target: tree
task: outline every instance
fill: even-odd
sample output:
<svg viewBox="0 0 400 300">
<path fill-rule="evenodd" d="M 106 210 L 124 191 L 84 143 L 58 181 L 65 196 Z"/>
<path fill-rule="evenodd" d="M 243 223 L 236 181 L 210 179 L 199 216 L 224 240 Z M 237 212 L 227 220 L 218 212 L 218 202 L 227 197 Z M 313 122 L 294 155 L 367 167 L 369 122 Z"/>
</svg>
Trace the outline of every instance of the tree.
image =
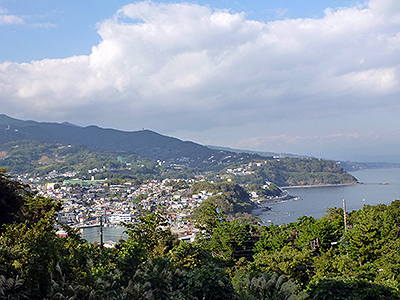
<svg viewBox="0 0 400 300">
<path fill-rule="evenodd" d="M 23 203 L 24 205 L 25 197 L 30 197 L 34 195 L 30 190 L 28 186 L 20 183 L 11 179 L 11 176 L 7 175 L 5 169 L 0 169 L 0 234 L 4 224 L 9 224 L 16 221 L 20 220 L 18 214 Z"/>
<path fill-rule="evenodd" d="M 238 282 L 236 289 L 239 295 L 238 299 L 259 300 L 267 300 L 269 299 L 280 300 L 291 299 L 289 300 L 306 299 L 308 295 L 300 291 L 300 286 L 293 280 L 284 275 L 264 273 L 254 276 L 247 274 Z"/>
<path fill-rule="evenodd" d="M 269 253 L 273 253 L 276 251 L 278 251 L 286 245 L 292 245 L 294 240 L 296 236 L 296 232 L 291 227 L 284 225 L 281 226 L 272 224 L 270 226 L 266 226 L 262 227 L 259 240 L 255 245 L 255 249 L 257 253 L 262 253 L 264 252 Z"/>
<path fill-rule="evenodd" d="M 184 294 L 187 287 L 186 283 L 185 272 L 181 272 L 180 270 L 175 268 L 168 258 L 164 257 L 156 257 L 158 258 L 149 259 L 141 265 L 138 268 L 132 277 L 128 285 L 124 290 L 129 297 L 126 299 L 155 299 L 159 300 L 170 299 L 185 299 Z"/>
<path fill-rule="evenodd" d="M 225 219 L 224 212 L 219 209 L 217 204 L 213 202 L 214 198 L 209 198 L 204 201 L 200 206 L 195 213 L 197 214 L 197 226 L 201 231 L 201 235 L 206 238 L 208 238 L 212 236 L 214 229 L 218 227 Z"/>
<path fill-rule="evenodd" d="M 232 283 L 224 268 L 214 263 L 208 263 L 192 270 L 188 271 L 186 282 L 187 290 L 187 294 L 189 295 L 189 299 L 204 299 L 217 300 L 234 299 L 235 293 Z"/>
<path fill-rule="evenodd" d="M 55 212 L 52 207 L 49 211 L 45 211 L 46 206 L 40 207 L 40 204 L 36 207 L 31 206 L 34 212 L 40 211 L 40 214 L 34 213 L 33 216 L 41 215 L 39 219 L 28 217 L 24 222 L 9 224 L 5 225 L 0 241 L 0 251 L 5 258 L 2 262 L 4 268 L 2 271 L 10 277 L 20 276 L 24 281 L 24 287 L 30 294 L 29 298 L 34 299 L 43 299 L 48 291 L 51 281 L 51 275 L 62 256 L 65 249 L 63 244 L 63 240 L 58 237 L 55 232 Z"/>
<path fill-rule="evenodd" d="M 134 241 L 140 247 L 146 251 L 146 255 L 149 257 L 163 256 L 178 243 L 177 236 L 172 233 L 169 227 L 166 227 L 167 223 L 166 219 L 159 213 L 152 213 L 139 217 L 138 222 L 133 224 L 125 224 L 126 229 L 127 227 L 126 233 L 128 233 L 130 242 Z"/>
<path fill-rule="evenodd" d="M 382 246 L 386 243 L 395 238 L 398 237 L 398 232 L 396 224 L 391 215 L 387 213 L 387 207 L 381 204 L 374 207 L 365 205 L 355 216 L 353 228 L 348 231 L 345 236 L 345 241 L 349 244 L 346 248 L 350 257 L 359 261 L 360 267 L 367 262 L 372 262 L 379 258 L 382 252 Z"/>
<path fill-rule="evenodd" d="M 400 283 L 400 255 L 399 251 L 400 247 L 400 239 L 398 238 L 385 244 L 382 249 L 382 256 L 376 261 L 379 271 L 377 277 L 378 279 L 389 280 L 395 280 Z"/>
<path fill-rule="evenodd" d="M 314 274 L 313 262 L 311 250 L 306 248 L 299 250 L 291 246 L 284 246 L 283 248 L 273 253 L 256 253 L 254 264 L 263 272 L 282 274 L 294 279 L 300 283 L 305 284 L 310 281 L 310 280 Z"/>
<path fill-rule="evenodd" d="M 170 251 L 169 255 L 171 258 L 171 260 L 177 268 L 185 270 L 192 270 L 210 262 L 215 262 L 215 261 L 210 252 L 203 247 L 197 243 L 189 243 L 181 241 L 177 247 Z"/>
<path fill-rule="evenodd" d="M 346 277 L 338 277 L 334 278 L 324 279 L 311 283 L 309 291 L 309 300 L 368 300 L 373 299 L 392 300 L 396 300 L 400 299 L 398 292 L 388 286 L 378 284 L 370 282 L 369 281 Z"/>
</svg>

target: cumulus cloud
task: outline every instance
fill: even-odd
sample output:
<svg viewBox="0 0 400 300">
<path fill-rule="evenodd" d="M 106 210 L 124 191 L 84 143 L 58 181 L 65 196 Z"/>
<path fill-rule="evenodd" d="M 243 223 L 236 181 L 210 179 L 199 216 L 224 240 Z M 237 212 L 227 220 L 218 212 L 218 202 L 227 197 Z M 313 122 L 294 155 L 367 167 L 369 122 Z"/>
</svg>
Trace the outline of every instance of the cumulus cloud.
<svg viewBox="0 0 400 300">
<path fill-rule="evenodd" d="M 258 137 L 266 127 L 277 129 L 271 123 L 284 127 L 285 122 L 297 117 L 300 127 L 310 119 L 327 116 L 341 118 L 349 112 L 393 109 L 397 102 L 399 93 L 400 7 L 397 0 L 372 0 L 361 6 L 326 10 L 323 18 L 293 19 L 279 20 L 266 23 L 247 19 L 245 13 L 236 13 L 188 3 L 166 4 L 147 1 L 125 5 L 113 17 L 97 24 L 101 42 L 93 46 L 91 55 L 39 61 L 21 64 L 7 62 L 0 65 L 0 93 L 2 105 L 8 114 L 50 120 L 63 118 L 70 121 L 85 118 L 86 122 L 126 129 L 146 127 L 165 133 L 211 132 L 215 128 L 236 128 L 247 125 L 250 131 L 232 129 L 234 133 L 243 132 L 241 137 L 229 136 L 238 141 L 251 134 Z M 319 128 L 312 128 L 308 135 L 277 133 L 277 137 L 291 143 L 306 142 Z M 268 145 L 276 138 L 270 137 L 253 141 L 253 145 Z M 0 10 L 0 23 L 5 15 Z M 257 127 L 251 127 L 256 119 Z"/>
</svg>

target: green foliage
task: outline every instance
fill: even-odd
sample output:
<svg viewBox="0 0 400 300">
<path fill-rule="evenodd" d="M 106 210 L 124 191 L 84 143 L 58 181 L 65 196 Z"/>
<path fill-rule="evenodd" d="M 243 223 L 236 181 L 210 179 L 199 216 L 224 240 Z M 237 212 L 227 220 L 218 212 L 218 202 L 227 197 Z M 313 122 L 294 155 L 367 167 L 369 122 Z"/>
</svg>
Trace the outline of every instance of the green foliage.
<svg viewBox="0 0 400 300">
<path fill-rule="evenodd" d="M 139 222 L 132 224 L 125 224 L 127 229 L 126 232 L 129 236 L 130 243 L 132 242 L 136 242 L 140 248 L 145 249 L 147 257 L 152 257 L 163 256 L 178 243 L 177 237 L 171 231 L 169 227 L 166 227 L 167 223 L 165 218 L 160 213 L 152 213 L 139 217 Z"/>
<path fill-rule="evenodd" d="M 255 191 L 259 197 L 263 198 L 268 197 L 276 197 L 282 195 L 282 191 L 276 184 L 272 183 L 271 183 L 267 186 L 269 187 L 266 187 L 261 184 L 254 184 L 250 185 L 247 189 L 251 191 Z"/>
<path fill-rule="evenodd" d="M 147 261 L 138 268 L 128 285 L 124 290 L 129 295 L 129 299 L 156 299 L 160 300 L 167 299 L 183 299 L 185 284 L 184 275 L 177 269 L 173 265 L 167 258 L 158 257 Z"/>
<path fill-rule="evenodd" d="M 212 229 L 212 233 L 208 235 L 207 231 L 199 235 L 198 241 L 207 250 L 211 251 L 214 257 L 217 257 L 229 264 L 241 258 L 245 258 L 249 260 L 253 260 L 253 249 L 258 237 L 258 227 L 250 224 L 244 224 L 238 221 L 226 221 L 216 224 Z"/>
<path fill-rule="evenodd" d="M 43 223 L 32 227 L 25 223 L 21 223 L 13 226 L 7 225 L 0 241 L 0 246 L 1 252 L 5 254 L 8 259 L 5 263 L 5 270 L 9 276 L 19 276 L 24 273 L 24 286 L 29 290 L 31 290 L 34 295 L 43 297 L 47 294 L 47 289 L 51 281 L 51 273 L 61 255 L 60 251 L 61 249 L 58 237 L 53 232 L 45 231 L 48 227 L 47 224 L 43 227 Z"/>
<path fill-rule="evenodd" d="M 242 184 L 265 184 L 266 181 L 271 182 L 280 186 L 291 186 L 333 184 L 354 184 L 358 182 L 354 177 L 345 171 L 333 161 L 313 158 L 283 158 L 279 159 L 270 159 L 261 162 L 261 166 L 254 166 L 250 169 L 255 173 L 253 175 L 239 176 L 234 176 L 233 180 Z"/>
<path fill-rule="evenodd" d="M 239 281 L 239 285 L 235 287 L 239 295 L 239 299 L 254 300 L 267 300 L 269 299 L 280 300 L 291 299 L 289 300 L 305 299 L 309 296 L 300 290 L 300 286 L 296 284 L 294 280 L 288 278 L 284 275 L 263 273 L 256 276 L 252 276 L 246 275 L 243 279 Z"/>
<path fill-rule="evenodd" d="M 229 277 L 226 273 L 224 269 L 216 264 L 209 263 L 192 270 L 188 271 L 186 284 L 188 289 L 189 299 L 208 299 L 212 300 L 225 299 L 234 299 L 235 293 L 233 286 Z"/>
<path fill-rule="evenodd" d="M 285 225 L 280 226 L 278 225 L 270 224 L 272 225 L 263 227 L 260 236 L 259 241 L 256 243 L 255 248 L 257 253 L 267 252 L 268 253 L 273 253 L 284 247 L 286 245 L 292 245 L 295 238 L 295 232 L 293 232 L 293 229 Z"/>
<path fill-rule="evenodd" d="M 223 182 L 214 184 L 206 181 L 196 182 L 191 186 L 191 193 L 198 193 L 202 191 L 206 191 L 215 195 L 207 200 L 217 204 L 220 210 L 224 211 L 225 215 L 232 216 L 236 213 L 241 212 L 251 212 L 256 206 L 250 199 L 249 194 L 239 185 L 233 182 Z M 194 210 L 194 216 L 197 217 L 198 211 Z M 203 209 L 201 206 L 199 210 Z"/>
<path fill-rule="evenodd" d="M 86 146 L 72 145 L 64 146 L 60 144 L 54 144 L 44 143 L 37 141 L 20 141 L 0 144 L 0 149 L 7 153 L 6 158 L 0 160 L 0 166 L 6 168 L 9 172 L 22 174 L 29 173 L 33 173 L 37 175 L 43 176 L 54 170 L 63 173 L 70 171 L 78 172 L 77 175 L 82 177 L 89 176 L 88 170 L 97 169 L 96 173 L 92 173 L 97 179 L 132 180 L 142 180 L 151 179 L 161 174 L 157 164 L 149 159 L 140 157 L 131 153 L 97 151 L 89 150 Z M 118 158 L 123 156 L 123 159 L 118 160 Z"/>
<path fill-rule="evenodd" d="M 312 283 L 309 290 L 310 300 L 358 300 L 380 299 L 385 300 L 393 300 L 400 299 L 399 294 L 396 290 L 388 286 L 375 283 L 364 280 L 346 277 L 338 277 L 336 278 L 332 278 L 320 280 Z"/>
<path fill-rule="evenodd" d="M 294 279 L 299 283 L 306 284 L 311 279 L 314 274 L 313 261 L 312 253 L 309 249 L 305 248 L 301 250 L 295 248 L 291 246 L 285 246 L 279 250 L 273 253 L 256 253 L 254 262 L 258 268 L 264 272 L 282 274 L 286 275 Z"/>
<path fill-rule="evenodd" d="M 140 203 L 140 202 L 148 197 L 149 196 L 145 194 L 141 194 L 137 196 L 133 201 L 133 203 Z"/>
<path fill-rule="evenodd" d="M 361 267 L 364 263 L 376 261 L 381 256 L 383 245 L 399 237 L 399 231 L 396 225 L 399 217 L 394 216 L 391 212 L 391 208 L 381 204 L 374 207 L 372 206 L 365 206 L 353 217 L 353 228 L 347 232 L 345 236 L 346 248 L 350 257 L 358 261 Z"/>
<path fill-rule="evenodd" d="M 21 278 L 20 280 L 18 275 L 15 279 L 13 278 L 7 278 L 3 275 L 0 275 L 0 299 L 19 299 L 20 294 L 18 290 L 23 286 L 24 282 L 22 279 Z M 26 295 L 20 295 L 24 297 Z"/>
<path fill-rule="evenodd" d="M 393 280 L 400 283 L 400 239 L 395 239 L 395 240 L 387 242 L 382 248 L 382 254 L 380 258 L 376 262 L 377 266 L 379 270 L 377 278 L 383 280 Z"/>
<path fill-rule="evenodd" d="M 179 245 L 170 251 L 169 255 L 172 261 L 177 268 L 187 270 L 193 270 L 205 264 L 210 263 L 215 261 L 210 251 L 209 251 L 197 243 L 180 242 Z"/>
<path fill-rule="evenodd" d="M 345 254 L 341 254 L 337 248 L 331 248 L 326 251 L 315 257 L 314 260 L 313 265 L 315 269 L 315 274 L 314 278 L 329 278 L 339 276 L 348 276 L 355 275 L 357 269 L 358 263 L 350 258 Z"/>
<path fill-rule="evenodd" d="M 197 219 L 197 223 L 196 225 L 206 237 L 213 235 L 214 228 L 218 228 L 219 224 L 225 221 L 224 211 L 220 210 L 217 203 L 213 202 L 221 199 L 218 197 L 215 198 L 211 197 L 210 198 L 202 202 L 202 204 L 195 210 L 194 215 Z"/>
<path fill-rule="evenodd" d="M 10 176 L 5 173 L 7 172 L 3 169 L 0 169 L 0 234 L 2 230 L 3 225 L 12 223 L 13 222 L 19 220 L 18 214 L 21 208 L 24 204 L 24 197 L 32 196 L 34 194 L 29 190 L 28 186 L 22 184 L 16 181 L 12 180 Z"/>
<path fill-rule="evenodd" d="M 324 217 L 320 219 L 316 219 L 312 217 L 303 216 L 299 218 L 297 223 L 293 225 L 295 229 L 298 234 L 296 239 L 296 243 L 300 246 L 309 246 L 315 251 L 322 251 L 327 250 L 331 248 L 331 243 L 339 240 L 343 234 L 343 225 L 336 222 L 334 222 L 327 217 Z"/>
<path fill-rule="evenodd" d="M 20 201 L 17 206 L 8 210 L 13 218 L 4 223 L 0 235 L 0 299 L 236 299 L 399 299 L 400 266 L 400 200 L 393 201 L 391 205 L 366 206 L 349 214 L 347 233 L 343 228 L 343 210 L 339 208 L 328 209 L 327 214 L 319 219 L 305 216 L 287 225 L 260 226 L 237 220 L 229 221 L 222 208 L 228 209 L 236 204 L 229 198 L 240 199 L 242 191 L 234 184 L 200 184 L 196 187 L 201 190 L 214 188 L 215 195 L 204 202 L 198 211 L 198 227 L 201 231 L 194 243 L 179 243 L 177 238 L 167 226 L 166 220 L 160 213 L 152 213 L 139 218 L 137 223 L 127 225 L 128 239 L 117 244 L 115 248 L 109 249 L 83 241 L 77 232 L 67 227 L 68 236 L 59 238 L 56 234 L 56 215 L 61 206 L 60 202 L 32 194 L 27 188 L 14 182 L 2 172 L 4 203 L 16 198 Z"/>
</svg>

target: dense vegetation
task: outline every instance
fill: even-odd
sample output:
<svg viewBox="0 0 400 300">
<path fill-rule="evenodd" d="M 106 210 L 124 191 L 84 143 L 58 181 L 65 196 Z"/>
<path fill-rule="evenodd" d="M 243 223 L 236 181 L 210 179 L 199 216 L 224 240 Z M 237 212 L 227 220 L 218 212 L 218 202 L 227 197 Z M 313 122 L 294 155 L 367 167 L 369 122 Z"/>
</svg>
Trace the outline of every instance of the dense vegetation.
<svg viewBox="0 0 400 300">
<path fill-rule="evenodd" d="M 335 184 L 353 184 L 357 183 L 356 178 L 343 170 L 343 168 L 338 165 L 333 161 L 313 158 L 283 158 L 279 159 L 271 159 L 267 160 L 258 166 L 255 163 L 250 170 L 255 173 L 251 176 L 234 176 L 233 180 L 239 183 L 255 183 L 262 184 L 267 181 L 272 182 L 280 186 L 314 185 Z"/>
<path fill-rule="evenodd" d="M 198 175 L 207 175 L 208 180 L 219 181 L 225 181 L 226 173 L 226 167 L 220 172 L 205 172 L 200 169 L 174 164 L 168 164 L 145 157 L 138 156 L 127 151 L 96 151 L 90 150 L 85 146 L 52 144 L 35 141 L 24 141 L 4 143 L 0 145 L 0 167 L 6 168 L 10 173 L 24 174 L 28 173 L 34 176 L 44 176 L 55 169 L 60 175 L 66 172 L 78 172 L 75 177 L 84 179 L 93 176 L 97 179 L 106 179 L 120 181 L 127 180 L 141 182 L 151 179 L 178 178 L 185 179 L 194 178 Z M 342 184 L 350 184 L 357 183 L 357 180 L 332 161 L 307 158 L 284 158 L 279 160 L 266 158 L 261 164 L 254 163 L 250 170 L 252 174 L 244 176 L 229 175 L 236 183 L 252 185 L 252 190 L 257 190 L 261 197 L 277 196 L 281 193 L 276 186 L 295 185 Z M 266 189 L 260 187 L 267 182 L 275 183 Z M 229 165 L 229 168 L 241 165 L 239 164 Z M 62 175 L 59 180 L 63 180 Z"/>
<path fill-rule="evenodd" d="M 239 185 L 233 182 L 223 182 L 215 184 L 209 182 L 204 181 L 200 182 L 196 182 L 190 186 L 190 192 L 195 194 L 204 191 L 214 194 L 193 211 L 192 218 L 197 218 L 201 215 L 203 210 L 207 208 L 210 204 L 212 208 L 220 212 L 229 220 L 241 220 L 250 223 L 256 223 L 260 221 L 251 214 L 252 210 L 256 209 L 257 205 L 251 201 L 248 192 Z"/>
<path fill-rule="evenodd" d="M 147 158 L 124 152 L 91 151 L 84 146 L 54 144 L 50 144 L 33 141 L 21 141 L 17 142 L 11 142 L 0 145 L 0 152 L 4 154 L 0 161 L 0 166 L 7 169 L 11 173 L 24 174 L 28 173 L 34 176 L 44 176 L 55 169 L 60 175 L 66 172 L 78 172 L 75 177 L 84 179 L 93 176 L 97 179 L 104 179 L 135 180 L 140 181 L 157 178 L 161 178 L 164 174 L 171 174 L 172 170 L 163 168 L 155 161 Z M 63 179 L 62 175 L 59 180 Z"/>
<path fill-rule="evenodd" d="M 236 176 L 232 179 L 239 183 L 249 183 L 264 184 L 269 181 L 279 185 L 333 184 L 354 183 L 355 179 L 345 172 L 332 161 L 313 159 L 288 158 L 276 160 L 267 154 L 263 156 L 255 153 L 248 153 L 211 149 L 202 145 L 166 136 L 147 130 L 128 132 L 110 129 L 106 129 L 95 126 L 81 127 L 66 123 L 46 123 L 31 121 L 23 121 L 0 114 L 0 161 L 0 166 L 6 167 L 9 172 L 22 173 L 30 173 L 37 170 L 40 164 L 39 173 L 47 171 L 53 166 L 58 170 L 67 168 L 72 164 L 77 169 L 81 170 L 108 165 L 111 169 L 120 168 L 119 176 L 116 172 L 111 172 L 109 178 L 120 178 L 143 177 L 144 170 L 139 170 L 134 166 L 145 165 L 150 176 L 168 176 L 172 178 L 189 178 L 196 174 L 208 172 L 214 173 L 233 166 L 250 162 L 267 160 L 269 162 L 261 167 L 253 167 L 254 175 L 250 176 Z M 58 152 L 57 148 L 69 145 L 78 151 L 73 158 L 61 165 L 63 158 L 57 158 Z M 132 164 L 131 168 L 124 168 L 123 162 Z M 162 171 L 156 169 L 160 162 L 164 168 Z M 71 152 L 67 148 L 61 152 Z M 124 160 L 116 160 L 119 155 Z M 126 169 L 132 172 L 121 172 Z"/>
<path fill-rule="evenodd" d="M 82 127 L 73 125 L 68 123 L 47 123 L 31 121 L 25 121 L 19 120 L 0 114 L 0 144 L 11 142 L 32 141 L 51 144 L 72 145 L 77 145 L 84 146 L 88 149 L 94 151 L 102 151 L 123 152 L 147 158 L 155 161 L 159 160 L 164 161 L 169 165 L 173 164 L 203 170 L 209 170 L 213 171 L 222 169 L 225 166 L 235 162 L 240 162 L 250 158 L 260 157 L 261 156 L 242 153 L 236 153 L 224 151 L 212 150 L 202 145 L 187 141 L 182 141 L 176 138 L 165 136 L 149 130 L 132 131 L 130 132 L 111 129 L 106 129 L 95 126 Z"/>
<path fill-rule="evenodd" d="M 215 195 L 208 199 L 212 199 L 226 214 L 241 212 L 247 212 L 252 209 L 256 208 L 256 205 L 250 201 L 249 195 L 242 187 L 237 184 L 233 182 L 223 182 L 215 184 L 208 182 L 204 181 L 194 183 L 191 187 L 192 193 L 198 193 L 204 190 L 210 192 Z"/>
<path fill-rule="evenodd" d="M 303 217 L 296 222 L 281 226 L 273 225 L 264 227 L 237 220 L 229 222 L 222 210 L 218 211 L 212 201 L 206 201 L 198 216 L 197 227 L 201 230 L 194 243 L 179 242 L 165 225 L 165 218 L 160 213 L 152 213 L 140 218 L 139 222 L 127 226 L 129 238 L 110 249 L 86 242 L 70 228 L 64 227 L 68 232 L 68 237 L 57 237 L 56 232 L 56 215 L 61 203 L 57 201 L 32 194 L 26 186 L 14 182 L 2 171 L 0 177 L 1 230 L 0 235 L 0 299 L 316 299 L 400 299 L 400 252 L 400 201 L 396 200 L 390 205 L 365 206 L 360 210 L 349 213 L 347 232 L 343 227 L 343 209 L 332 207 L 322 219 Z M 227 187 L 219 186 L 221 190 Z"/>
</svg>

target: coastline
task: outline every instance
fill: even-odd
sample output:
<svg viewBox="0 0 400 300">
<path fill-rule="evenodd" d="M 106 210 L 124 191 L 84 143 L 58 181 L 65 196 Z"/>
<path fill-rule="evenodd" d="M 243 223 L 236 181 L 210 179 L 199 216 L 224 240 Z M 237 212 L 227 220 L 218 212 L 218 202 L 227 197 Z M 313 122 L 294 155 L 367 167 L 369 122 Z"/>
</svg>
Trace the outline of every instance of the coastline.
<svg viewBox="0 0 400 300">
<path fill-rule="evenodd" d="M 338 184 L 329 184 L 311 185 L 303 185 L 291 186 L 287 186 L 279 187 L 282 189 L 292 189 L 301 188 L 310 188 L 327 187 L 331 187 L 350 186 L 362 184 L 363 183 L 358 182 L 356 183 Z"/>
<path fill-rule="evenodd" d="M 390 205 L 395 199 L 399 199 L 400 177 L 400 168 L 398 169 L 379 169 L 367 170 L 360 172 L 357 178 L 360 183 L 348 185 L 344 187 L 330 188 L 331 185 L 325 188 L 306 188 L 302 189 L 296 188 L 291 189 L 291 186 L 287 186 L 287 190 L 290 194 L 299 196 L 302 200 L 300 201 L 284 201 L 287 203 L 274 203 L 267 204 L 262 205 L 272 207 L 272 212 L 265 212 L 258 216 L 264 223 L 262 225 L 268 225 L 272 223 L 276 225 L 287 224 L 292 222 L 296 222 L 298 218 L 304 215 L 310 216 L 316 218 L 320 218 L 326 215 L 327 208 L 338 207 L 342 207 L 342 200 L 346 198 L 346 204 L 348 211 L 350 211 L 362 209 L 363 205 L 376 205 L 381 204 Z M 314 185 L 311 187 L 320 187 Z M 378 184 L 380 183 L 388 183 L 386 184 Z"/>
<path fill-rule="evenodd" d="M 272 210 L 270 209 L 272 208 L 267 207 L 259 207 L 257 208 L 252 210 L 251 213 L 254 216 L 258 216 L 263 214 L 263 212 Z"/>
<path fill-rule="evenodd" d="M 265 211 L 269 211 L 272 209 L 271 208 L 267 206 L 262 206 L 265 205 L 286 201 L 295 201 L 302 200 L 300 197 L 291 195 L 286 191 L 287 193 L 283 196 L 275 198 L 267 199 L 260 199 L 254 202 L 258 205 L 258 208 L 252 210 L 251 214 L 257 216 L 261 214 Z M 363 183 L 358 182 L 357 183 L 337 184 L 330 184 L 310 185 L 288 186 L 284 186 L 279 188 L 283 190 L 286 189 L 311 188 L 326 187 L 331 187 L 352 186 L 361 184 Z"/>
</svg>

